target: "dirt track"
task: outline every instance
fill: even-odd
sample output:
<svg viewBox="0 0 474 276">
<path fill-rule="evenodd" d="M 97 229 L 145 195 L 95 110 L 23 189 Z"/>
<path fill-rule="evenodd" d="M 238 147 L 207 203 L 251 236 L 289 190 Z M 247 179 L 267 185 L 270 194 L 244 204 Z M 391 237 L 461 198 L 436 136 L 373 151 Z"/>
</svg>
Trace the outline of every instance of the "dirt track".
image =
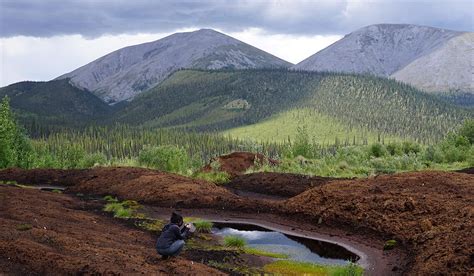
<svg viewBox="0 0 474 276">
<path fill-rule="evenodd" d="M 464 173 L 432 172 L 418 172 L 383 176 L 362 180 L 338 180 L 319 185 L 285 201 L 257 200 L 238 196 L 214 184 L 150 170 L 129 168 L 100 168 L 90 170 L 59 172 L 55 170 L 37 170 L 33 172 L 18 170 L 8 170 L 0 171 L 0 180 L 21 180 L 43 185 L 48 178 L 53 182 L 63 182 L 68 185 L 75 184 L 69 189 L 73 193 L 98 194 L 96 195 L 113 194 L 126 199 L 134 199 L 147 204 L 163 207 L 194 208 L 205 208 L 218 210 L 237 211 L 251 214 L 260 213 L 273 214 L 284 220 L 285 217 L 310 223 L 314 226 L 313 231 L 335 231 L 343 230 L 358 236 L 366 236 L 375 248 L 382 248 L 384 240 L 393 238 L 397 240 L 399 249 L 405 249 L 409 251 L 408 262 L 402 267 L 397 267 L 396 273 L 421 274 L 474 273 L 473 257 L 474 239 L 472 234 L 474 211 L 474 175 Z M 42 184 L 35 181 L 41 175 Z M 27 250 L 21 246 L 14 250 Z M 29 202 L 21 205 L 31 206 Z M 35 206 L 44 206 L 38 202 Z"/>
</svg>

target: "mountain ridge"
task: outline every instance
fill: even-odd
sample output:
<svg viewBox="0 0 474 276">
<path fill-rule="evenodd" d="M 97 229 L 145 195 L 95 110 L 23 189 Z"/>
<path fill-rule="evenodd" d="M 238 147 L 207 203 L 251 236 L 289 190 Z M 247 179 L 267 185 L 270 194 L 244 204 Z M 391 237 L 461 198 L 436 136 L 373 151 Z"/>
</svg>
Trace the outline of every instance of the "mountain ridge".
<svg viewBox="0 0 474 276">
<path fill-rule="evenodd" d="M 442 67 L 451 59 L 466 59 L 465 53 L 456 53 L 452 51 L 444 58 L 448 61 L 441 63 L 431 59 L 430 66 L 425 66 L 426 62 L 419 62 L 417 67 L 404 74 L 394 75 L 414 62 L 430 55 L 441 49 L 458 37 L 467 35 L 469 40 L 466 44 L 473 44 L 474 40 L 469 32 L 456 31 L 431 27 L 408 24 L 377 24 L 364 27 L 348 34 L 339 40 L 290 68 L 295 70 L 318 71 L 328 71 L 354 73 L 367 73 L 385 77 L 393 77 L 400 81 L 411 84 L 428 92 L 443 92 L 447 89 L 474 93 L 465 80 L 465 75 L 473 74 L 472 55 L 470 59 L 471 63 L 461 68 L 454 65 L 447 69 Z M 418 73 L 431 76 L 429 80 L 435 82 L 440 75 L 435 74 L 437 70 L 449 71 L 453 81 L 444 81 L 444 85 L 435 85 L 428 88 L 420 79 L 413 80 L 412 76 Z M 456 78 L 456 74 L 460 69 L 466 71 L 462 78 Z"/>
<path fill-rule="evenodd" d="M 56 79 L 70 78 L 75 86 L 89 90 L 109 104 L 131 99 L 142 92 L 158 84 L 175 71 L 182 68 L 195 68 L 210 69 L 233 68 L 237 69 L 254 68 L 273 68 L 288 67 L 292 64 L 270 54 L 222 33 L 209 29 L 202 29 L 192 32 L 176 33 L 155 41 L 126 47 L 110 53 L 70 72 L 60 76 Z"/>
</svg>

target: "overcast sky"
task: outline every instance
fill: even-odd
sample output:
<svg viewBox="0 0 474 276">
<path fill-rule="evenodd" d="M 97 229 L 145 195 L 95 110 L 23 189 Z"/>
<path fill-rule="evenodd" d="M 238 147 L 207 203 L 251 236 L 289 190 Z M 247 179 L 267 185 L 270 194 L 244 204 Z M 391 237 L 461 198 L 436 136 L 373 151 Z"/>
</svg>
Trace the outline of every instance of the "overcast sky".
<svg viewBox="0 0 474 276">
<path fill-rule="evenodd" d="M 123 47 L 159 39 L 172 33 L 180 31 L 190 31 L 202 28 L 213 28 L 291 62 L 296 63 L 338 40 L 344 35 L 364 26 L 381 23 L 409 23 L 465 31 L 473 31 L 474 19 L 474 0 L 381 0 L 361 1 L 323 0 L 319 1 L 277 0 L 204 0 L 198 1 L 162 0 L 0 0 L 0 86 L 24 80 L 49 80 L 72 70 L 112 51 Z"/>
</svg>

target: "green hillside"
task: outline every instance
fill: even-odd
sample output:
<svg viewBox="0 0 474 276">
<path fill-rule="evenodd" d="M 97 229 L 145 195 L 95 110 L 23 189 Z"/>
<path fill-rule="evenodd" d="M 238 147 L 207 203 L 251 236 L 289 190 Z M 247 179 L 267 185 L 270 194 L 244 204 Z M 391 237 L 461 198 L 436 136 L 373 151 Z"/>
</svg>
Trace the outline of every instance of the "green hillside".
<svg viewBox="0 0 474 276">
<path fill-rule="evenodd" d="M 341 134 L 338 138 L 352 140 L 354 136 L 370 140 L 380 136 L 389 137 L 411 138 L 426 142 L 438 140 L 466 119 L 473 117 L 473 112 L 447 103 L 407 85 L 389 79 L 367 76 L 333 73 L 302 72 L 281 70 L 259 70 L 219 71 L 183 70 L 175 73 L 163 83 L 139 96 L 113 118 L 123 123 L 138 124 L 154 127 L 175 127 L 209 131 L 216 130 L 245 137 L 245 132 L 254 127 L 251 137 L 258 139 L 266 139 L 274 134 L 264 133 L 264 129 L 280 127 L 281 133 L 277 139 L 282 139 L 298 125 L 298 120 L 288 120 L 288 112 L 304 108 L 307 123 L 324 119 L 321 126 L 314 124 L 315 134 L 317 128 L 323 128 L 322 139 L 332 140 Z M 272 126 L 269 122 L 276 120 L 280 122 L 283 117 L 286 123 Z M 335 125 L 338 131 L 330 131 L 330 125 Z M 245 128 L 231 129 L 253 124 L 257 125 Z"/>
<path fill-rule="evenodd" d="M 258 123 L 234 128 L 222 132 L 222 134 L 241 139 L 253 139 L 257 138 L 262 141 L 284 142 L 289 140 L 293 141 L 298 132 L 298 128 L 305 128 L 309 136 L 319 143 L 324 145 L 328 144 L 331 145 L 337 142 L 343 144 L 360 144 L 377 142 L 383 139 L 384 142 L 396 141 L 401 140 L 395 136 L 379 136 L 378 133 L 361 128 L 351 128 L 335 119 L 325 115 L 323 115 L 312 109 L 306 108 L 296 108 L 291 110 L 280 113 Z"/>
<path fill-rule="evenodd" d="M 0 99 L 7 95 L 10 99 L 10 103 L 20 120 L 33 132 L 40 128 L 68 127 L 80 126 L 89 123 L 93 120 L 97 120 L 106 116 L 112 114 L 112 108 L 90 93 L 72 86 L 67 79 L 44 82 L 34 82 L 28 81 L 16 83 L 2 88 L 0 88 Z"/>
</svg>

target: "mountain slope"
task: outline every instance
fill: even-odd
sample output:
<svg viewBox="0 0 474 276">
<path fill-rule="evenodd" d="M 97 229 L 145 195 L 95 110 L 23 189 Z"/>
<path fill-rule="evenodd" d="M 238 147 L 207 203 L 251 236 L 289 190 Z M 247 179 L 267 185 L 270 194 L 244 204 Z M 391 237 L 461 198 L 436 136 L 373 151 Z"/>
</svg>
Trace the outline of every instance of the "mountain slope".
<svg viewBox="0 0 474 276">
<path fill-rule="evenodd" d="M 428 54 L 417 59 L 392 75 L 393 78 L 413 85 L 426 91 L 435 92 L 452 90 L 466 92 L 474 94 L 474 33 L 466 33 L 455 37 L 446 42 L 443 46 Z"/>
<path fill-rule="evenodd" d="M 421 56 L 431 52 L 442 45 L 450 39 L 463 33 L 459 32 L 421 26 L 400 24 L 380 24 L 365 27 L 349 34 L 340 40 L 306 59 L 291 68 L 300 70 L 335 71 L 340 72 L 363 73 L 368 73 L 380 76 L 389 76 Z"/>
<path fill-rule="evenodd" d="M 409 137 L 425 141 L 431 141 L 439 139 L 465 119 L 474 117 L 472 112 L 447 104 L 433 96 L 421 92 L 410 86 L 388 79 L 369 76 L 334 73 L 301 72 L 281 70 L 200 71 L 194 70 L 183 70 L 175 73 L 161 84 L 137 97 L 125 108 L 116 114 L 114 121 L 135 125 L 142 124 L 153 127 L 176 127 L 207 131 L 212 130 L 221 131 L 247 125 L 257 124 L 275 116 L 288 112 L 303 109 L 309 111 L 307 120 L 319 120 L 324 117 L 342 124 L 349 134 L 352 129 L 357 129 L 359 133 L 376 133 L 388 136 Z M 287 124 L 296 124 L 300 121 L 296 118 Z"/>
<path fill-rule="evenodd" d="M 201 68 L 208 69 L 231 68 L 239 69 L 250 68 L 264 68 L 289 67 L 291 64 L 254 47 L 228 36 L 210 29 L 203 29 L 195 32 L 177 33 L 156 41 L 128 47 L 113 52 L 58 78 L 71 78 L 72 83 L 78 87 L 86 88 L 105 101 L 112 104 L 118 102 L 131 99 L 141 92 L 158 84 L 175 71 L 182 68 Z"/>
<path fill-rule="evenodd" d="M 292 67 L 296 70 L 319 71 L 330 71 L 356 73 L 367 73 L 379 76 L 392 77 L 428 91 L 462 90 L 464 92 L 472 86 L 472 46 L 474 42 L 472 38 L 472 33 L 461 32 L 430 27 L 404 24 L 380 24 L 365 27 L 353 32 L 331 45 Z"/>
<path fill-rule="evenodd" d="M 0 99 L 8 95 L 12 107 L 18 115 L 20 120 L 28 126 L 32 124 L 47 126 L 77 126 L 90 121 L 112 114 L 112 108 L 88 91 L 79 89 L 70 84 L 68 79 L 45 82 L 34 82 L 28 81 L 16 83 L 2 88 L 0 88 Z"/>
</svg>

